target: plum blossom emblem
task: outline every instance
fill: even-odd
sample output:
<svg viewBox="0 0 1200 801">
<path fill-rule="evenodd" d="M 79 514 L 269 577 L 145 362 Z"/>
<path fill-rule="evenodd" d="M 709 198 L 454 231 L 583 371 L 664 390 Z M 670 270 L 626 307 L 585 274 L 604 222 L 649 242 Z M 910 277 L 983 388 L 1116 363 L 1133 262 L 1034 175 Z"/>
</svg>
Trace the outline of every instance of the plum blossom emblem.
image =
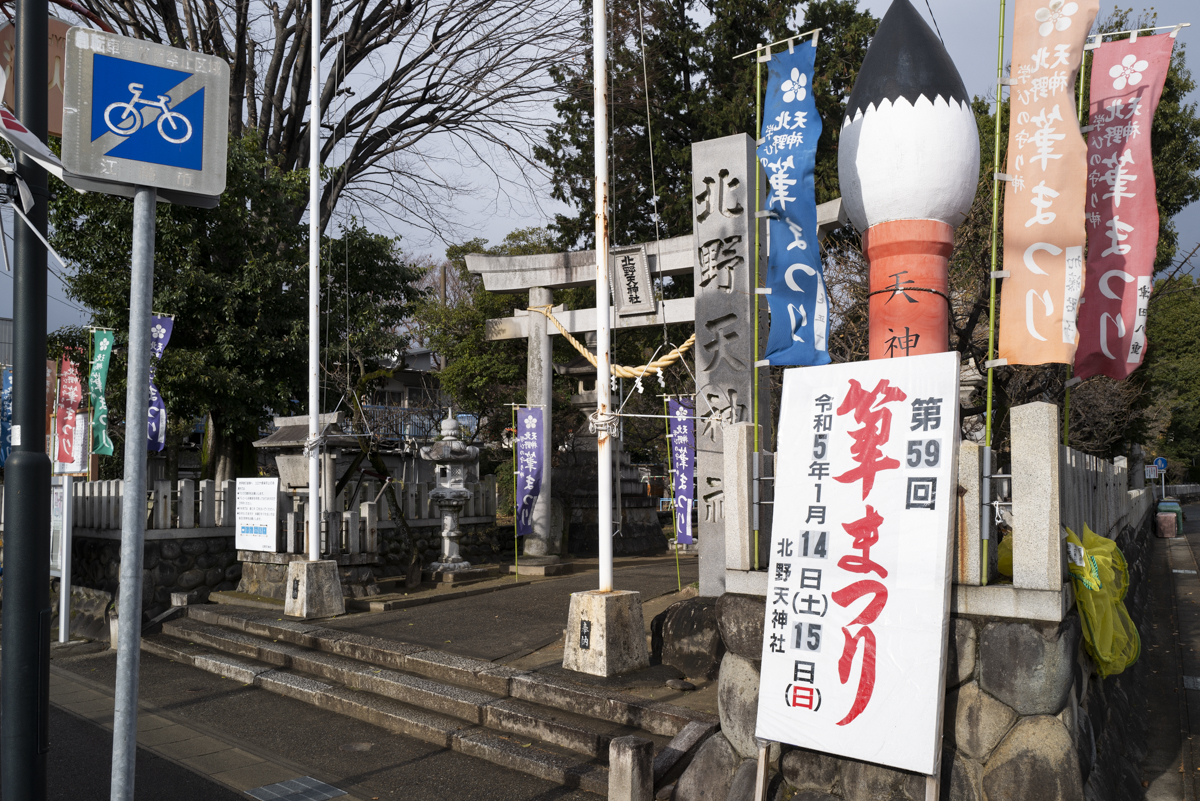
<svg viewBox="0 0 1200 801">
<path fill-rule="evenodd" d="M 1109 72 L 1110 77 L 1114 78 L 1113 88 L 1118 91 L 1123 90 L 1127 85 L 1134 86 L 1140 83 L 1143 77 L 1143 72 L 1149 68 L 1148 60 L 1138 60 L 1135 54 L 1127 54 L 1119 65 L 1114 65 Z"/>
<path fill-rule="evenodd" d="M 806 87 L 808 83 L 807 75 L 801 73 L 798 68 L 792 68 L 791 73 L 790 80 L 785 81 L 780 88 L 784 91 L 783 100 L 786 103 L 804 100 L 807 94 Z"/>
<path fill-rule="evenodd" d="M 152 339 L 157 340 L 161 339 L 165 336 L 166 332 L 165 328 L 160 325 L 154 325 L 151 330 L 151 335 Z"/>
<path fill-rule="evenodd" d="M 1054 31 L 1065 31 L 1071 24 L 1070 16 L 1076 13 L 1078 6 L 1075 2 L 1064 3 L 1063 0 L 1052 0 L 1047 7 L 1038 9 L 1035 13 L 1035 19 L 1041 24 L 1038 29 L 1041 36 L 1048 36 Z"/>
</svg>

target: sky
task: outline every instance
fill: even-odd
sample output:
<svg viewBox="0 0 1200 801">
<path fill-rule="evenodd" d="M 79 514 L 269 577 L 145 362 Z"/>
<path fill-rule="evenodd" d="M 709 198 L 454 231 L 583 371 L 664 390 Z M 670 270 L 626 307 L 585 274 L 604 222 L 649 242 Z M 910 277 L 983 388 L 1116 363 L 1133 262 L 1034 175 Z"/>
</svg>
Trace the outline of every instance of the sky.
<svg viewBox="0 0 1200 801">
<path fill-rule="evenodd" d="M 998 3 L 993 0 L 927 0 L 912 0 L 927 21 L 932 16 L 971 94 L 991 97 L 995 88 Z M 461 219 L 473 221 L 471 225 L 448 229 L 445 239 L 461 241 L 480 236 L 494 243 L 515 229 L 548 223 L 563 206 L 549 198 L 549 187 L 543 187 L 526 202 L 496 204 L 486 195 L 464 197 L 460 204 Z M 1194 0 L 1153 0 L 1159 25 L 1173 25 L 1179 22 L 1192 22 L 1193 26 L 1180 32 L 1177 45 L 1188 46 L 1192 71 L 1200 78 L 1200 11 Z M 65 325 L 87 323 L 87 314 L 66 295 L 61 280 L 53 273 L 48 277 L 49 295 L 47 314 L 49 332 Z M 1175 218 L 1180 234 L 1180 251 L 1185 254 L 1200 241 L 1200 203 L 1195 203 Z M 403 236 L 406 250 L 415 255 L 442 257 L 445 244 L 429 241 L 425 233 L 415 229 L 406 231 L 402 221 L 395 228 Z M 12 317 L 12 275 L 0 267 L 0 317 Z M 5 240 L 11 252 L 13 217 L 11 210 L 2 210 L 0 214 Z M 860 0 L 860 5 L 880 17 L 886 12 L 891 0 Z M 1006 30 L 1011 33 L 1013 1 L 1008 0 Z M 1115 6 L 1110 0 L 1101 4 L 1100 17 L 1105 17 Z M 1187 98 L 1190 103 L 1200 103 L 1200 90 L 1196 90 Z M 51 269 L 61 273 L 64 269 L 51 257 Z M 1012 40 L 1006 38 L 1006 64 Z M 1134 5 L 1135 13 L 1144 6 Z"/>
</svg>

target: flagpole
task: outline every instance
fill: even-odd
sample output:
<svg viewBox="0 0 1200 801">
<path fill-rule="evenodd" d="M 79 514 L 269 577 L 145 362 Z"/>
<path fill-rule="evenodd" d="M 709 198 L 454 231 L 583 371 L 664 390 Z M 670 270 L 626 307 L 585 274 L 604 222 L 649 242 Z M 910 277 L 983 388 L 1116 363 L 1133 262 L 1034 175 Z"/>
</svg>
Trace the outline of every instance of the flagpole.
<svg viewBox="0 0 1200 801">
<path fill-rule="evenodd" d="M 611 376 L 608 241 L 608 169 L 606 151 L 608 122 L 607 115 L 607 82 L 606 63 L 607 37 L 605 0 L 593 0 L 594 140 L 595 192 L 596 314 L 597 410 L 595 420 L 597 437 L 599 588 L 600 592 L 611 592 L 613 588 L 612 443 L 611 422 L 613 418 L 610 380 Z"/>
<path fill-rule="evenodd" d="M 309 561 L 318 561 L 320 557 L 320 529 L 322 517 L 319 491 L 320 427 L 319 388 L 319 354 L 320 276 L 319 272 L 320 222 L 320 31 L 321 11 L 320 0 L 312 0 L 311 47 L 309 158 L 309 327 L 308 337 L 309 475 L 309 515 L 307 553 Z"/>
<path fill-rule="evenodd" d="M 1071 388 L 1073 384 L 1073 364 L 1067 364 L 1067 380 L 1065 390 L 1064 412 L 1063 419 L 1063 446 L 1069 446 L 1069 435 L 1071 395 Z M 1079 70 L 1079 77 L 1077 95 L 1077 118 L 1080 125 L 1082 125 L 1084 112 L 1083 99 L 1087 52 L 1086 48 L 1081 55 L 1081 62 Z"/>
<path fill-rule="evenodd" d="M 985 507 L 990 498 L 993 392 L 993 380 L 996 331 L 995 317 L 996 311 L 997 267 L 998 256 L 997 245 L 999 218 L 1001 134 L 1005 23 L 1005 0 L 1001 0 L 999 12 L 999 27 L 997 57 L 996 106 L 994 141 L 990 291 L 989 296 L 989 333 L 987 359 L 985 365 L 987 370 L 983 494 L 982 500 Z M 981 520 L 981 546 L 980 585 L 987 585 L 989 557 L 988 553 L 987 520 Z M 986 513 L 981 506 L 981 515 L 986 517 Z"/>
</svg>

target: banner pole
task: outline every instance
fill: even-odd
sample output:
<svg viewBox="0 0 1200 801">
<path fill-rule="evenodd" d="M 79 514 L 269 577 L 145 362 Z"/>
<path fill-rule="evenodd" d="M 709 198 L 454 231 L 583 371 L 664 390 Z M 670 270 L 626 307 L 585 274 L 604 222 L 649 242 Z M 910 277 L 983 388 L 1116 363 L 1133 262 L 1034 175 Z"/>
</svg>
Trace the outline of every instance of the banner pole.
<svg viewBox="0 0 1200 801">
<path fill-rule="evenodd" d="M 678 551 L 679 547 L 678 536 L 678 517 L 675 499 L 675 473 L 670 428 L 670 420 L 668 406 L 668 396 L 663 395 L 664 419 L 666 430 L 666 440 L 668 459 L 668 477 L 670 481 L 671 489 L 673 532 L 675 539 L 675 559 L 677 574 L 677 587 L 681 592 L 681 578 Z"/>
<path fill-rule="evenodd" d="M 1069 446 L 1069 437 L 1071 390 L 1070 382 L 1073 376 L 1073 364 L 1069 364 L 1067 370 L 1067 384 L 1065 391 L 1063 426 L 1063 446 Z M 1081 126 L 1083 121 L 1083 99 L 1085 80 L 1085 70 L 1088 51 L 1084 50 L 1081 56 L 1077 94 L 1077 119 Z"/>
<path fill-rule="evenodd" d="M 754 457 L 756 466 L 760 447 L 759 399 L 760 394 L 759 381 L 760 339 L 759 335 L 760 299 L 757 293 L 760 283 L 760 238 L 761 222 L 759 218 L 761 207 L 761 187 L 762 167 L 756 153 L 755 166 L 754 271 L 753 298 L 754 317 L 753 368 L 752 383 L 753 389 Z M 762 120 L 762 90 L 761 83 L 762 61 L 762 47 L 756 56 L 756 126 L 753 137 L 756 144 L 761 136 Z M 756 512 L 754 518 L 754 569 L 759 570 L 759 538 L 758 517 Z M 769 57 L 770 45 L 765 45 L 766 51 Z M 756 469 L 753 480 L 757 482 L 758 478 Z M 757 500 L 757 491 L 753 495 Z"/>
<path fill-rule="evenodd" d="M 512 412 L 512 430 L 513 434 L 512 449 L 513 455 L 512 459 L 513 465 L 513 500 L 514 562 L 515 574 L 514 581 L 519 583 L 519 551 L 517 491 L 517 453 L 518 445 L 516 403 L 511 406 Z"/>
<path fill-rule="evenodd" d="M 989 296 L 989 337 L 988 341 L 985 428 L 985 448 L 989 455 L 992 443 L 993 416 L 994 368 L 991 364 L 995 355 L 996 326 L 995 322 L 997 278 L 996 279 L 998 253 L 997 248 L 999 213 L 1000 182 L 997 176 L 1000 171 L 1002 105 L 1005 23 L 1005 0 L 1001 0 L 999 11 L 999 24 L 997 58 L 996 103 L 994 142 L 991 248 L 991 266 Z M 981 584 L 985 586 L 988 582 L 988 539 L 984 536 L 981 540 Z M 983 482 L 990 482 L 990 475 L 984 475 Z M 981 525 L 981 534 L 986 531 Z"/>
</svg>

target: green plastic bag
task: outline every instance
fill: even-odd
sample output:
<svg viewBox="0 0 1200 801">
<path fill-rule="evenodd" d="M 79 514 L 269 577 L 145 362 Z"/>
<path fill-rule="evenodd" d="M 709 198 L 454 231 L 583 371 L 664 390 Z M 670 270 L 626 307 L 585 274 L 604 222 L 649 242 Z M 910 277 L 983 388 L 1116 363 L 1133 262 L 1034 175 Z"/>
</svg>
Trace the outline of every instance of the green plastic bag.
<svg viewBox="0 0 1200 801">
<path fill-rule="evenodd" d="M 1068 528 L 1067 533 L 1068 570 L 1072 579 L 1082 622 L 1085 648 L 1095 663 L 1100 677 L 1119 674 L 1136 661 L 1140 654 L 1140 637 L 1126 609 L 1123 600 L 1128 589 L 1128 568 L 1122 553 L 1113 541 L 1095 534 L 1085 523 L 1082 540 Z"/>
</svg>

